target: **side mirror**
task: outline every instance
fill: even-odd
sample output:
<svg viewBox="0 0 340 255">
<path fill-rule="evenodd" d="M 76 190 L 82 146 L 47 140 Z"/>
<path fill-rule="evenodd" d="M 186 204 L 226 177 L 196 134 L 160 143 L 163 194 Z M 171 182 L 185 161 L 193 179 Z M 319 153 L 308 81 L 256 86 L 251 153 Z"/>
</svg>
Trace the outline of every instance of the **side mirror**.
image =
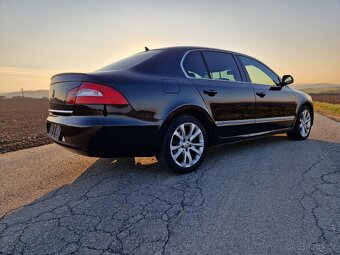
<svg viewBox="0 0 340 255">
<path fill-rule="evenodd" d="M 293 83 L 294 82 L 294 78 L 290 75 L 284 75 L 282 78 L 281 87 L 282 85 L 282 87 Z"/>
</svg>

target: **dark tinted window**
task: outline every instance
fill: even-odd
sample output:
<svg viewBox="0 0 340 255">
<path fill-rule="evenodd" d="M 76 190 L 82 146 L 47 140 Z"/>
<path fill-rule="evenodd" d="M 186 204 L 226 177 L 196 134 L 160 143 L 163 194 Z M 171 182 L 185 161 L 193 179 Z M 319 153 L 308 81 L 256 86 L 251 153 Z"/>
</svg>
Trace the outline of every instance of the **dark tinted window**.
<svg viewBox="0 0 340 255">
<path fill-rule="evenodd" d="M 188 53 L 188 54 L 185 58 L 183 63 L 183 67 L 186 73 L 189 77 L 198 78 L 209 78 L 207 72 L 202 58 L 200 52 L 196 51 L 195 51 Z"/>
<path fill-rule="evenodd" d="M 259 62 L 247 57 L 241 56 L 240 58 L 246 69 L 252 83 L 268 85 L 272 86 L 280 83 L 280 81 L 276 74 L 264 65 Z"/>
<path fill-rule="evenodd" d="M 212 79 L 216 79 L 234 81 L 241 81 L 240 73 L 233 57 L 231 54 L 220 52 L 219 52 L 208 51 L 203 53 L 204 56 L 207 63 L 208 69 L 210 73 L 210 75 Z"/>
<path fill-rule="evenodd" d="M 102 68 L 97 71 L 100 71 L 119 70 L 124 70 L 129 69 L 139 64 L 156 55 L 162 51 L 160 50 L 151 50 L 149 51 L 141 52 L 126 58 L 113 63 Z"/>
</svg>

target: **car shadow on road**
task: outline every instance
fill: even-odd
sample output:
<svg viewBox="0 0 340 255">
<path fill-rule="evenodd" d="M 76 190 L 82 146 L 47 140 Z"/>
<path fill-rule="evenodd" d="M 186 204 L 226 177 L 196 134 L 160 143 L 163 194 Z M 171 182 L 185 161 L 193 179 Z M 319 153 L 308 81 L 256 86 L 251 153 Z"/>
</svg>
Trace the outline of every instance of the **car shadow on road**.
<svg viewBox="0 0 340 255">
<path fill-rule="evenodd" d="M 20 253 L 24 252 L 36 254 L 47 252 L 52 253 L 74 252 L 83 253 L 90 251 L 104 251 L 142 254 L 146 247 L 151 244 L 154 249 L 152 253 L 164 249 L 169 239 L 169 224 L 175 224 L 173 220 L 179 217 L 184 212 L 195 212 L 201 209 L 206 199 L 204 195 L 204 185 L 210 185 L 205 178 L 209 173 L 217 178 L 227 179 L 226 173 L 230 172 L 236 175 L 246 170 L 250 163 L 255 164 L 256 157 L 269 156 L 261 160 L 268 160 L 276 156 L 287 157 L 288 161 L 293 154 L 283 152 L 280 148 L 297 148 L 298 154 L 306 146 L 331 146 L 335 144 L 314 140 L 309 140 L 301 142 L 293 142 L 280 135 L 246 141 L 239 143 L 217 146 L 209 149 L 205 161 L 197 171 L 186 175 L 175 175 L 165 170 L 160 166 L 155 158 L 125 158 L 99 159 L 87 169 L 72 183 L 61 187 L 45 195 L 31 203 L 7 215 L 0 219 L 0 253 Z M 265 150 L 265 155 L 260 153 Z"/>
</svg>

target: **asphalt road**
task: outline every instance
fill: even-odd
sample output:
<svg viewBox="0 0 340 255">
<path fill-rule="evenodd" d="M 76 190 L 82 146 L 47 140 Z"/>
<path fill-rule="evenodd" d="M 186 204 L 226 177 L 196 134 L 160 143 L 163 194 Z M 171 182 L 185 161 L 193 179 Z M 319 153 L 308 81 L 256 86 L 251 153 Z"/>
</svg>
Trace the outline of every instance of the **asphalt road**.
<svg viewBox="0 0 340 255">
<path fill-rule="evenodd" d="M 317 114 L 311 137 L 306 141 L 291 141 L 283 135 L 268 137 L 236 144 L 224 145 L 210 149 L 204 164 L 198 171 L 184 176 L 174 175 L 162 169 L 154 158 L 118 159 L 93 159 L 72 154 L 55 145 L 51 145 L 0 155 L 1 214 L 7 214 L 0 219 L 0 254 L 72 254 L 246 254 L 340 254 L 340 124 Z"/>
</svg>

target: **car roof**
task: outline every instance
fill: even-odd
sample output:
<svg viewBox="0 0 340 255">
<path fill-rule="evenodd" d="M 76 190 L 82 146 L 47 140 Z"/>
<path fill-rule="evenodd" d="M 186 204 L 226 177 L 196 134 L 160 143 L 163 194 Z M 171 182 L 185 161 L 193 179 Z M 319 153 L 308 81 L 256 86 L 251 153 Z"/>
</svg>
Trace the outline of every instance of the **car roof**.
<svg viewBox="0 0 340 255">
<path fill-rule="evenodd" d="M 221 51 L 231 53 L 245 55 L 241 53 L 228 50 L 222 49 L 213 48 L 209 47 L 191 46 L 171 46 L 173 47 L 168 47 L 158 48 L 154 50 L 176 50 L 181 51 L 198 50 L 204 50 L 217 51 Z"/>
</svg>

